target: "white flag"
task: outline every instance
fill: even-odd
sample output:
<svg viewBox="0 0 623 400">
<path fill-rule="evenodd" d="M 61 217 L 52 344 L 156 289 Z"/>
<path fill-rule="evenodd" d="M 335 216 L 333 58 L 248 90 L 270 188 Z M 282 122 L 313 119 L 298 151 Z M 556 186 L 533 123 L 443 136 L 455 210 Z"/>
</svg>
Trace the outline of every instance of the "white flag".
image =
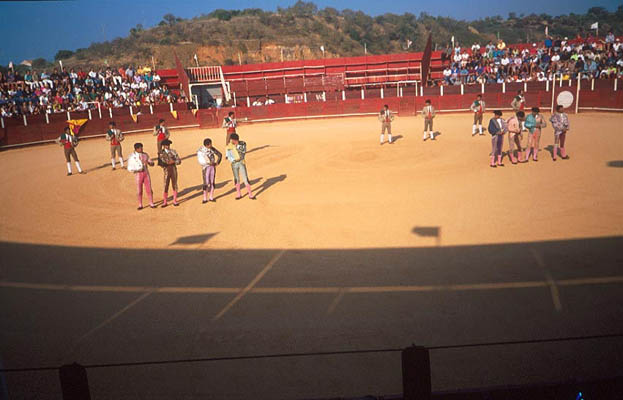
<svg viewBox="0 0 623 400">
<path fill-rule="evenodd" d="M 411 46 L 413 42 L 409 40 L 407 40 L 407 49 L 411 47 L 409 46 Z"/>
<path fill-rule="evenodd" d="M 11 60 L 8 65 L 9 70 L 10 69 L 13 69 L 13 63 Z"/>
<path fill-rule="evenodd" d="M 63 71 L 63 67 L 62 60 L 59 60 L 59 64 L 61 69 L 61 71 Z"/>
<path fill-rule="evenodd" d="M 546 26 L 545 29 L 545 36 L 548 36 L 548 26 Z"/>
<path fill-rule="evenodd" d="M 590 29 L 598 29 L 598 22 L 595 22 L 595 23 L 591 25 Z"/>
<path fill-rule="evenodd" d="M 321 45 L 320 48 L 323 53 L 325 52 L 325 49 L 323 45 Z"/>
</svg>

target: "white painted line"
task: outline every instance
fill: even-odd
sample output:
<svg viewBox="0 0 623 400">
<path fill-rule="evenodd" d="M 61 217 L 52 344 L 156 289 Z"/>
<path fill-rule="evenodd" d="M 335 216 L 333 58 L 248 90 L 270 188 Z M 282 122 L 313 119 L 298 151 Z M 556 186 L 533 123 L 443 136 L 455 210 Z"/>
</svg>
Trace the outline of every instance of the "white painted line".
<svg viewBox="0 0 623 400">
<path fill-rule="evenodd" d="M 235 296 L 218 314 L 214 316 L 212 320 L 215 321 L 219 319 L 241 299 L 253 288 L 281 257 L 285 252 L 287 250 L 281 250 L 274 256 L 272 258 L 268 263 L 255 277 L 250 283 Z"/>
<path fill-rule="evenodd" d="M 519 281 L 517 282 L 506 282 L 463 284 L 429 285 L 372 286 L 334 287 L 251 287 L 247 293 L 260 294 L 338 294 L 342 291 L 346 293 L 369 293 L 414 292 L 489 290 L 513 289 L 547 287 L 548 283 L 544 281 Z M 137 293 L 203 294 L 238 294 L 246 288 L 221 287 L 159 287 L 137 286 L 108 286 L 86 285 L 47 284 L 5 281 L 0 281 L 0 288 L 86 292 Z M 603 277 L 595 277 L 577 278 L 555 281 L 557 286 L 574 286 L 612 284 L 623 284 L 623 276 L 605 276 Z"/>
<path fill-rule="evenodd" d="M 80 343 L 93 334 L 107 325 L 127 311 L 143 300 L 151 294 L 151 292 L 147 292 L 142 294 L 137 298 L 118 311 L 110 317 L 101 323 L 90 330 L 79 338 L 73 345 L 65 358 L 66 358 L 72 355 L 78 347 Z M 69 360 L 63 360 L 66 361 L 71 361 Z"/>
<path fill-rule="evenodd" d="M 341 300 L 344 296 L 345 295 L 345 291 L 344 290 L 340 290 L 340 291 L 330 305 L 327 310 L 327 315 L 328 315 L 332 314 L 335 310 L 337 306 Z"/>
<path fill-rule="evenodd" d="M 535 259 L 538 265 L 543 269 L 548 287 L 550 288 L 550 291 L 554 307 L 559 313 L 562 309 L 562 305 L 560 297 L 560 293 L 557 285 L 548 269 L 547 270 L 546 265 L 542 257 L 538 251 L 531 247 L 531 252 Z"/>
</svg>

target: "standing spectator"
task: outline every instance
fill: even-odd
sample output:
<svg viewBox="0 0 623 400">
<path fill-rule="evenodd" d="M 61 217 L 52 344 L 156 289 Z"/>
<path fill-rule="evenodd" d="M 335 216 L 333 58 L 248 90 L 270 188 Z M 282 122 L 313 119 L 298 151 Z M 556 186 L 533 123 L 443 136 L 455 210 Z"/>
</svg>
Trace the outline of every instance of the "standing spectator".
<svg viewBox="0 0 623 400">
<path fill-rule="evenodd" d="M 121 168 L 124 168 L 124 164 L 121 143 L 124 139 L 123 134 L 120 130 L 116 128 L 116 124 L 114 121 L 110 121 L 109 125 L 109 129 L 106 133 L 106 140 L 110 141 L 110 148 L 111 158 L 112 170 L 115 170 L 115 156 L 118 156 Z"/>
<path fill-rule="evenodd" d="M 232 133 L 230 137 L 231 142 L 227 145 L 226 152 L 226 156 L 231 164 L 237 194 L 236 201 L 242 198 L 240 191 L 241 181 L 244 182 L 247 189 L 249 199 L 254 200 L 256 199 L 252 193 L 245 162 L 246 144 L 244 141 L 240 141 L 238 134 Z"/>
<path fill-rule="evenodd" d="M 488 131 L 492 137 L 492 146 L 490 162 L 490 167 L 494 168 L 497 166 L 503 167 L 504 165 L 502 162 L 502 156 L 503 136 L 506 130 L 506 126 L 505 122 L 502 118 L 502 112 L 499 110 L 494 110 L 494 117 L 490 119 L 488 127 Z"/>
<path fill-rule="evenodd" d="M 57 140 L 57 141 L 64 149 L 64 154 L 66 159 L 67 169 L 67 176 L 72 175 L 71 158 L 73 158 L 77 169 L 80 174 L 84 174 L 84 172 L 81 168 L 77 154 L 75 148 L 78 144 L 78 140 L 71 132 L 69 127 L 65 127 L 63 132 Z"/>
<path fill-rule="evenodd" d="M 209 189 L 209 201 L 214 202 L 215 176 L 216 166 L 221 164 L 222 154 L 217 149 L 212 146 L 212 142 L 210 138 L 206 138 L 203 142 L 203 146 L 198 150 L 197 154 L 199 163 L 202 167 L 203 193 L 203 199 L 202 203 L 204 204 L 208 202 L 207 194 Z"/>
<path fill-rule="evenodd" d="M 478 93 L 476 100 L 471 104 L 470 108 L 474 114 L 474 119 L 472 132 L 472 136 L 476 135 L 477 131 L 478 126 L 479 135 L 483 135 L 483 129 L 482 125 L 483 115 L 485 111 L 485 103 L 482 99 L 482 95 Z"/>
<path fill-rule="evenodd" d="M 383 108 L 379 114 L 379 119 L 382 124 L 382 127 L 380 137 L 380 144 L 383 145 L 384 141 L 385 132 L 387 131 L 388 137 L 388 144 L 392 144 L 391 124 L 394 118 L 394 117 L 387 104 L 385 104 Z"/>
<path fill-rule="evenodd" d="M 427 99 L 423 108 L 421 112 L 424 119 L 424 129 L 423 140 L 426 141 L 428 137 L 427 136 L 427 132 L 431 140 L 435 140 L 433 129 L 433 120 L 435 116 L 435 110 L 431 103 L 431 99 Z"/>
<path fill-rule="evenodd" d="M 530 152 L 532 149 L 533 161 L 538 161 L 538 155 L 540 140 L 541 132 L 542 128 L 546 127 L 546 123 L 544 119 L 540 113 L 540 109 L 538 107 L 534 107 L 531 109 L 532 113 L 526 117 L 525 126 L 529 131 L 527 144 L 524 155 L 524 159 L 526 162 L 529 158 Z"/>
<path fill-rule="evenodd" d="M 143 144 L 139 142 L 134 144 L 134 151 L 128 159 L 128 170 L 134 173 L 137 187 L 138 211 L 143 209 L 142 195 L 144 186 L 148 198 L 150 207 L 155 208 L 153 201 L 153 194 L 148 166 L 154 166 L 154 163 L 150 159 L 148 154 L 143 152 Z"/>
<path fill-rule="evenodd" d="M 170 134 L 165 124 L 165 120 L 164 119 L 160 119 L 158 124 L 154 127 L 153 135 L 157 137 L 157 144 L 158 154 L 162 151 L 163 143 L 163 141 L 168 139 L 170 136 Z"/>
<path fill-rule="evenodd" d="M 164 188 L 162 209 L 163 208 L 167 207 L 169 183 L 171 185 L 173 192 L 173 205 L 177 207 L 180 204 L 177 202 L 178 188 L 178 182 L 177 165 L 181 164 L 181 159 L 176 151 L 172 149 L 170 149 L 171 141 L 167 139 L 162 141 L 162 150 L 159 154 L 159 165 L 163 168 L 164 180 Z"/>
<path fill-rule="evenodd" d="M 557 105 L 555 113 L 551 116 L 550 121 L 552 124 L 554 131 L 555 139 L 554 148 L 552 154 L 553 161 L 557 160 L 558 149 L 560 148 L 561 158 L 566 160 L 570 158 L 566 153 L 565 144 L 566 134 L 569 129 L 569 121 L 568 116 L 564 113 L 562 105 Z"/>
<path fill-rule="evenodd" d="M 519 162 L 527 162 L 527 160 L 522 159 L 521 138 L 521 124 L 525 117 L 525 113 L 523 111 L 519 111 L 514 115 L 507 121 L 507 128 L 509 135 L 509 157 L 512 163 L 512 164 L 516 164 L 519 160 Z M 515 146 L 517 150 L 517 157 L 515 157 Z"/>
</svg>

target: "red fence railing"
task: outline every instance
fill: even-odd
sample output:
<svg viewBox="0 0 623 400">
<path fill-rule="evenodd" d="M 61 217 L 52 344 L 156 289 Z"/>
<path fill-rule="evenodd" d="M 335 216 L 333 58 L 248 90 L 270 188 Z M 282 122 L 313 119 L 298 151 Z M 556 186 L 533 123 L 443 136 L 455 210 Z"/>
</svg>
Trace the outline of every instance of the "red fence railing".
<svg viewBox="0 0 623 400">
<path fill-rule="evenodd" d="M 552 82 L 541 82 L 443 87 L 443 96 L 439 87 L 420 88 L 417 94 L 414 87 L 405 87 L 400 97 L 395 89 L 382 91 L 378 88 L 364 89 L 363 100 L 360 90 L 344 91 L 344 100 L 339 92 L 334 92 L 332 96 L 324 96 L 319 92 L 305 92 L 305 96 L 299 96 L 308 100 L 292 104 L 278 103 L 271 105 L 200 110 L 194 114 L 185 103 L 172 104 L 178 118 L 174 119 L 168 104 L 153 106 L 153 111 L 147 106 L 134 109 L 134 113 L 140 112 L 137 122 L 132 119 L 128 109 L 112 109 L 112 117 L 122 131 L 129 132 L 150 129 L 163 117 L 170 127 L 191 127 L 218 128 L 222 120 L 229 111 L 235 111 L 237 118 L 242 121 L 254 122 L 353 115 L 371 115 L 376 113 L 386 104 L 401 116 L 414 116 L 423 107 L 426 99 L 430 99 L 438 111 L 445 112 L 467 111 L 476 94 L 482 93 L 488 109 L 510 109 L 510 104 L 518 89 L 526 90 L 527 107 L 539 106 L 547 112 L 562 91 L 573 96 L 574 102 L 566 111 L 575 112 L 576 103 L 579 111 L 603 110 L 623 112 L 623 80 L 583 80 L 578 91 L 577 82 L 556 81 L 555 96 L 552 96 Z M 44 115 L 30 116 L 24 121 L 23 117 L 0 118 L 0 143 L 3 147 L 31 143 L 39 143 L 56 139 L 67 124 L 67 114 L 48 114 L 49 124 Z M 107 108 L 100 118 L 97 112 L 91 112 L 91 120 L 80 130 L 80 136 L 103 135 L 111 118 Z M 71 119 L 89 118 L 88 113 L 70 113 Z"/>
</svg>

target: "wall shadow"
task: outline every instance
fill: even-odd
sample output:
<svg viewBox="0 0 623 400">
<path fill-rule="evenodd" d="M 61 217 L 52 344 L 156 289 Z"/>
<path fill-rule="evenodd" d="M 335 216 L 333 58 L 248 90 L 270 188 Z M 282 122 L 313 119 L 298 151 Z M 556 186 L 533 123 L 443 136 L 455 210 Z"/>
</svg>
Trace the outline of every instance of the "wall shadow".
<svg viewBox="0 0 623 400">
<path fill-rule="evenodd" d="M 19 368 L 55 365 L 64 355 L 65 347 L 122 310 L 128 309 L 83 342 L 74 360 L 86 364 L 236 355 L 404 347 L 414 342 L 425 345 L 467 344 L 464 329 L 483 341 L 609 334 L 623 331 L 620 304 L 623 299 L 622 236 L 461 246 L 346 249 L 287 249 L 256 286 L 264 292 L 250 292 L 219 321 L 209 320 L 257 277 L 282 249 L 184 249 L 212 240 L 218 232 L 178 237 L 168 248 L 154 249 L 76 247 L 0 242 L 0 326 L 11 327 L 0 332 L 3 368 Z M 217 398 L 278 398 L 283 393 L 299 393 L 309 381 L 321 393 L 345 392 L 378 382 L 379 393 L 389 393 L 400 374 L 400 358 L 382 355 L 370 360 L 354 356 L 309 358 L 263 364 L 255 360 L 207 364 L 89 369 L 89 381 L 96 398 L 121 398 L 124 391 L 146 394 L 145 398 L 176 398 L 189 393 L 209 393 Z M 565 380 L 623 375 L 620 359 L 623 341 L 607 341 L 595 340 L 582 346 L 576 342 L 531 347 L 459 350 L 434 356 L 434 379 L 470 387 L 481 378 L 483 369 L 507 383 L 516 382 L 518 371 L 531 370 L 520 382 L 539 383 L 551 378 L 554 357 L 556 379 Z M 11 398 L 59 399 L 58 373 L 50 374 L 50 380 L 33 374 L 9 373 L 6 378 Z M 544 268 L 558 284 L 564 308 L 560 313 L 554 310 Z M 414 226 L 411 232 L 425 239 L 443 236 L 439 226 Z M 340 288 L 370 289 L 345 294 L 340 302 Z M 209 330 L 193 343 L 200 325 Z M 333 314 L 326 312 L 332 302 L 339 303 Z M 495 285 L 506 282 L 519 286 L 504 288 Z M 236 386 L 235 382 L 253 382 L 249 387 Z M 312 288 L 322 289 L 318 293 L 298 291 Z M 527 287 L 521 282 L 537 282 L 535 287 Z M 533 254 L 541 256 L 543 268 Z M 463 368 L 471 361 L 474 368 Z M 324 398 L 320 395 L 299 398 Z"/>
</svg>

